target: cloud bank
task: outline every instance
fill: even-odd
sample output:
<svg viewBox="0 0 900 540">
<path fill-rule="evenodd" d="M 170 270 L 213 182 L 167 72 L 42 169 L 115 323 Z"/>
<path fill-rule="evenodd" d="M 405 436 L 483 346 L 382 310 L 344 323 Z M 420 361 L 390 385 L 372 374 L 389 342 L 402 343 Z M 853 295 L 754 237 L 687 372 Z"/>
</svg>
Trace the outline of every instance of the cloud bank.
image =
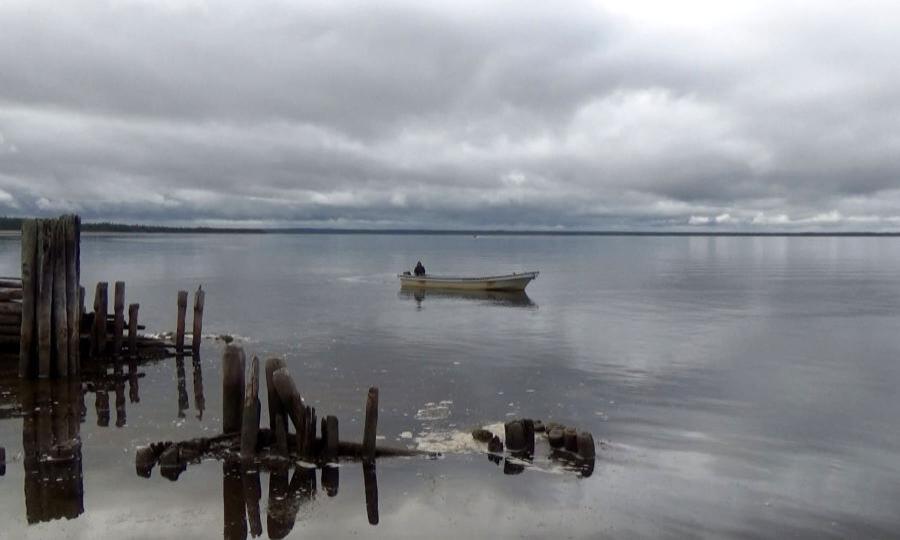
<svg viewBox="0 0 900 540">
<path fill-rule="evenodd" d="M 133 222 L 371 227 L 454 227 L 595 229 L 900 230 L 900 74 L 895 65 L 900 42 L 900 7 L 890 2 L 680 2 L 626 1 L 592 2 L 342 2 L 82 1 L 6 0 L 0 12 L 0 214 L 23 215 L 79 211 L 85 218 Z"/>
</svg>

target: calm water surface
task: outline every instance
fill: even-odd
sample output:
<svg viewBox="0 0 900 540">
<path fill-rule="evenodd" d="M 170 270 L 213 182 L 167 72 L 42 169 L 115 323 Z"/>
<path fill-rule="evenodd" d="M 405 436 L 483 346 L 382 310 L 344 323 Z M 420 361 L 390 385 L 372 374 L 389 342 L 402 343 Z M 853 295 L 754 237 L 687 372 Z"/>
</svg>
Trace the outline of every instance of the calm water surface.
<svg viewBox="0 0 900 540">
<path fill-rule="evenodd" d="M 199 362 L 168 360 L 136 366 L 110 366 L 73 389 L 19 384 L 15 378 L 0 378 L 0 446 L 6 447 L 6 472 L 0 479 L 0 536 L 15 538 L 204 538 L 220 536 L 436 538 L 833 537 L 900 538 L 900 240 L 885 238 L 528 237 L 280 235 L 225 236 L 95 235 L 82 238 L 82 281 L 90 291 L 98 280 L 126 280 L 128 302 L 140 302 L 143 322 L 154 332 L 173 329 L 177 289 L 207 289 L 205 332 L 236 335 L 249 354 L 285 357 L 306 400 L 341 419 L 341 438 L 359 439 L 366 387 L 381 388 L 380 434 L 392 445 L 413 445 L 403 432 L 440 441 L 461 430 L 523 416 L 578 425 L 603 442 L 593 474 L 585 479 L 540 460 L 522 474 L 509 475 L 483 455 L 458 448 L 439 460 L 397 459 L 377 463 L 378 525 L 369 524 L 360 465 L 347 463 L 339 468 L 339 489 L 328 494 L 316 477 L 261 474 L 242 478 L 215 460 L 190 466 L 175 483 L 155 473 L 148 480 L 135 474 L 134 451 L 143 443 L 215 435 L 221 428 L 220 341 L 205 339 Z M 411 268 L 419 258 L 434 273 L 489 273 L 540 269 L 525 298 L 401 294 L 394 273 Z M 46 468 L 27 475 L 28 449 L 59 436 L 47 422 L 65 403 L 84 403 L 84 419 L 70 419 L 68 429 L 82 437 L 80 470 Z M 1 237 L 0 275 L 19 274 L 18 238 Z M 260 520 L 244 522 L 243 507 L 259 508 Z"/>
</svg>

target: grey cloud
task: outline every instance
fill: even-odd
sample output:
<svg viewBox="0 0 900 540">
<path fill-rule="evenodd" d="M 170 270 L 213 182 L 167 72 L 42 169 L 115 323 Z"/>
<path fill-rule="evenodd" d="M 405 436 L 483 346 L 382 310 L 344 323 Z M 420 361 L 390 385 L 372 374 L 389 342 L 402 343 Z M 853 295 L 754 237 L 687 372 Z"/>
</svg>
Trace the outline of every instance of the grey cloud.
<svg viewBox="0 0 900 540">
<path fill-rule="evenodd" d="M 799 7 L 764 3 L 747 15 L 704 25 L 702 12 L 694 25 L 647 23 L 588 2 L 538 3 L 460 3 L 298 4 L 271 0 L 249 4 L 222 2 L 153 3 L 140 1 L 52 3 L 13 1 L 0 5 L 0 195 L 0 213 L 20 215 L 75 210 L 88 219 L 190 223 L 235 222 L 337 226 L 645 228 L 729 227 L 742 229 L 809 228 L 895 230 L 900 224 L 900 93 L 900 79 L 891 65 L 900 11 L 887 3 L 863 2 L 850 9 L 832 2 Z"/>
</svg>

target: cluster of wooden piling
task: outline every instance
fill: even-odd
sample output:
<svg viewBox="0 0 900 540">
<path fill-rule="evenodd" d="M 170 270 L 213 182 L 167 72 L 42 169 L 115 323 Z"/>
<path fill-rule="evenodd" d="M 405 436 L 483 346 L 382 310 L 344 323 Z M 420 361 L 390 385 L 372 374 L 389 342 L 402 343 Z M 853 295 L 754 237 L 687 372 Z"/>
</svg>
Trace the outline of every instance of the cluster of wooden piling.
<svg viewBox="0 0 900 540">
<path fill-rule="evenodd" d="M 226 459 L 238 458 L 243 462 L 265 467 L 283 464 L 288 460 L 323 465 L 343 459 L 357 459 L 370 464 L 378 457 L 411 456 L 421 455 L 435 457 L 436 453 L 376 446 L 378 399 L 378 388 L 370 388 L 366 398 L 363 440 L 359 443 L 340 441 L 338 419 L 328 414 L 318 422 L 316 409 L 305 404 L 290 373 L 282 359 L 272 357 L 265 364 L 265 377 L 268 402 L 269 429 L 260 428 L 261 407 L 259 399 L 260 375 L 259 359 L 254 356 L 248 369 L 244 349 L 228 344 L 223 355 L 222 374 L 222 423 L 223 433 L 215 437 L 193 439 L 177 443 L 161 442 L 141 448 L 136 455 L 137 473 L 147 477 L 157 463 L 168 476 L 177 475 L 187 464 L 208 456 Z M 295 428 L 292 434 L 289 429 L 289 424 Z"/>
<path fill-rule="evenodd" d="M 116 281 L 114 285 L 113 314 L 109 315 L 108 282 L 100 282 L 96 283 L 93 307 L 93 312 L 90 316 L 89 345 L 90 357 L 95 358 L 110 356 L 117 357 L 128 356 L 135 359 L 139 354 L 139 344 L 146 345 L 137 332 L 145 328 L 139 324 L 139 304 L 133 303 L 128 305 L 128 319 L 126 325 L 125 310 L 125 281 Z M 127 326 L 128 333 L 126 342 L 125 330 Z"/>
<path fill-rule="evenodd" d="M 140 335 L 138 331 L 146 329 L 139 322 L 140 303 L 128 304 L 126 320 L 125 281 L 114 282 L 113 313 L 109 314 L 109 282 L 97 282 L 93 304 L 93 313 L 89 313 L 84 316 L 89 323 L 89 354 L 91 358 L 102 358 L 106 357 L 155 358 L 192 354 L 196 356 L 199 352 L 202 333 L 203 310 L 205 301 L 205 292 L 200 288 L 195 293 L 194 318 L 193 322 L 194 334 L 191 350 L 186 351 L 184 347 L 186 310 L 188 293 L 184 291 L 178 291 L 178 305 L 177 326 L 174 344 L 163 340 Z M 173 346 L 175 351 L 171 352 Z"/>
<path fill-rule="evenodd" d="M 80 259 L 80 217 L 72 215 L 54 219 L 31 219 L 23 221 L 21 242 L 22 266 L 22 286 L 19 377 L 66 377 L 77 374 L 80 369 L 80 344 L 81 306 L 79 291 Z"/>
<path fill-rule="evenodd" d="M 580 472 L 584 476 L 589 476 L 593 470 L 596 451 L 593 435 L 589 432 L 582 431 L 553 422 L 549 423 L 545 426 L 541 420 L 526 419 L 512 420 L 504 424 L 504 439 L 483 428 L 473 430 L 472 435 L 475 440 L 486 444 L 489 455 L 498 465 L 505 450 L 511 457 L 528 462 L 533 459 L 535 452 L 535 439 L 538 434 L 545 436 L 551 449 L 550 458 L 564 462 Z M 520 473 L 525 469 L 519 464 L 506 462 L 504 471 L 510 474 Z"/>
<path fill-rule="evenodd" d="M 318 423 L 316 408 L 306 405 L 284 361 L 279 358 L 269 358 L 265 367 L 265 378 L 268 401 L 269 429 L 273 442 L 269 452 L 284 457 L 289 457 L 292 439 L 297 459 L 315 463 L 328 463 L 348 454 L 370 462 L 377 456 L 376 439 L 378 408 L 378 388 L 369 388 L 366 400 L 363 440 L 361 445 L 340 442 L 338 418 L 327 414 Z M 239 432 L 241 459 L 252 460 L 258 456 L 260 426 L 259 373 L 259 360 L 255 356 L 251 361 L 247 377 L 245 377 L 245 354 L 240 347 L 228 345 L 223 356 L 223 433 Z M 294 435 L 289 434 L 288 419 L 294 427 Z"/>
<path fill-rule="evenodd" d="M 201 285 L 195 293 L 194 302 L 191 353 L 198 354 L 202 338 L 202 329 L 203 313 L 205 301 L 205 293 Z M 186 315 L 188 300 L 188 292 L 183 290 L 178 291 L 177 304 L 178 309 L 177 316 L 175 339 L 175 345 L 176 351 L 180 354 L 185 353 L 185 337 Z"/>
</svg>

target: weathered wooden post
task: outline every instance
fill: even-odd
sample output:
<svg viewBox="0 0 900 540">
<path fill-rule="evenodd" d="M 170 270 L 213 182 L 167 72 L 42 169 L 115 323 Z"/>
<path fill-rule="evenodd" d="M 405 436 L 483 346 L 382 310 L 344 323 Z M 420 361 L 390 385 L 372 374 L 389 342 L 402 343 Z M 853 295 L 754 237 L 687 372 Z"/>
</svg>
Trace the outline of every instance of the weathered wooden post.
<svg viewBox="0 0 900 540">
<path fill-rule="evenodd" d="M 508 450 L 512 452 L 520 452 L 526 449 L 524 428 L 522 424 L 519 420 L 512 420 L 514 421 L 507 422 L 504 427 L 505 433 L 505 443 Z"/>
<path fill-rule="evenodd" d="M 53 260 L 52 314 L 54 354 L 54 364 L 51 375 L 57 377 L 68 377 L 69 371 L 68 361 L 69 345 L 67 287 L 66 268 L 66 237 L 65 224 L 63 219 L 52 221 L 52 247 L 51 252 Z"/>
<path fill-rule="evenodd" d="M 379 392 L 377 387 L 371 387 L 368 391 L 365 412 L 365 417 L 363 443 L 363 459 L 367 461 L 374 461 L 375 456 L 376 436 L 376 431 L 378 416 L 378 408 Z"/>
<path fill-rule="evenodd" d="M 202 324 L 205 299 L 205 291 L 202 290 L 202 284 L 195 293 L 192 339 L 192 350 L 194 354 L 198 353 L 200 348 L 202 337 Z"/>
<path fill-rule="evenodd" d="M 135 358 L 138 356 L 137 345 L 138 320 L 139 312 L 139 304 L 135 303 L 129 305 L 128 326 L 129 327 L 128 334 L 128 350 L 130 358 Z"/>
<path fill-rule="evenodd" d="M 91 343 L 91 356 L 97 357 L 106 353 L 106 332 L 108 301 L 108 282 L 98 282 L 96 286 L 94 304 L 94 315 L 92 336 Z"/>
<path fill-rule="evenodd" d="M 594 440 L 592 434 L 586 431 L 582 431 L 578 433 L 577 444 L 577 452 L 582 458 L 587 460 L 594 459 L 596 454 L 596 450 Z"/>
<path fill-rule="evenodd" d="M 101 427 L 108 427 L 110 419 L 110 410 L 108 390 L 104 387 L 103 387 L 97 389 L 95 395 L 95 409 L 97 417 L 97 425 Z"/>
<path fill-rule="evenodd" d="M 273 384 L 272 376 L 275 371 L 287 366 L 282 358 L 269 358 L 266 362 L 265 372 L 266 377 L 269 425 L 275 439 L 274 447 L 280 455 L 286 456 L 288 452 L 288 444 L 287 435 L 288 433 L 287 416 Z"/>
<path fill-rule="evenodd" d="M 307 440 L 308 428 L 306 424 L 307 420 L 307 414 L 302 399 L 290 374 L 287 368 L 281 368 L 274 371 L 272 375 L 273 385 L 283 408 L 288 415 L 295 426 L 296 436 L 296 445 L 298 453 L 302 456 L 304 455 L 307 447 Z"/>
<path fill-rule="evenodd" d="M 243 406 L 242 426 L 241 430 L 240 447 L 241 457 L 246 460 L 252 459 L 256 454 L 256 448 L 259 430 L 260 412 L 260 403 L 258 398 L 259 388 L 259 360 L 255 355 L 251 361 L 249 380 L 246 385 Z"/>
<path fill-rule="evenodd" d="M 38 347 L 38 377 L 47 379 L 51 375 L 52 343 L 52 300 L 53 276 L 52 253 L 52 222 L 47 220 L 40 220 L 39 225 L 38 262 L 40 281 L 38 294 L 37 317 Z"/>
<path fill-rule="evenodd" d="M 180 353 L 183 352 L 184 347 L 186 310 L 188 295 L 188 291 L 178 291 L 177 302 L 177 320 L 175 341 L 176 351 Z"/>
<path fill-rule="evenodd" d="M 125 321 L 124 313 L 125 303 L 125 283 L 122 281 L 116 281 L 114 287 L 114 316 L 113 339 L 113 353 L 115 357 L 121 356 Z"/>
<path fill-rule="evenodd" d="M 327 462 L 333 461 L 337 458 L 339 449 L 339 431 L 338 420 L 336 416 L 328 415 L 323 420 L 322 432 L 323 448 L 322 457 Z"/>
<path fill-rule="evenodd" d="M 565 444 L 565 434 L 563 430 L 558 427 L 554 427 L 547 432 L 548 436 L 548 441 L 550 446 L 555 449 L 562 448 Z"/>
<path fill-rule="evenodd" d="M 80 356 L 81 308 L 83 301 L 80 292 L 80 263 L 79 259 L 80 241 L 80 217 L 72 215 L 64 218 L 64 229 L 66 261 L 66 293 L 67 303 L 66 310 L 68 334 L 67 338 L 68 354 L 68 375 L 73 376 L 80 373 Z"/>
<path fill-rule="evenodd" d="M 242 348 L 234 345 L 227 345 L 223 355 L 222 378 L 223 383 L 222 396 L 223 409 L 222 420 L 223 424 L 222 433 L 237 433 L 241 431 L 242 423 L 242 413 L 244 401 L 244 389 L 245 355 Z"/>
<path fill-rule="evenodd" d="M 317 424 L 316 410 L 315 407 L 309 406 L 305 409 L 307 410 L 306 423 L 307 432 L 306 439 L 306 443 L 303 456 L 309 458 L 315 457 L 316 432 Z"/>
<path fill-rule="evenodd" d="M 36 324 L 35 316 L 38 285 L 37 262 L 38 232 L 38 223 L 34 220 L 24 220 L 22 225 L 21 248 L 22 284 L 23 288 L 22 315 L 20 329 L 20 348 L 19 377 L 24 378 L 34 375 L 37 371 L 32 363 L 37 354 L 36 338 L 35 334 Z"/>
<path fill-rule="evenodd" d="M 576 428 L 572 427 L 568 427 L 564 432 L 564 443 L 565 449 L 571 452 L 577 452 L 578 448 L 577 441 L 578 433 Z"/>
<path fill-rule="evenodd" d="M 522 423 L 524 435 L 525 451 L 528 456 L 533 456 L 535 449 L 535 430 L 534 421 L 531 419 L 523 419 Z"/>
</svg>

